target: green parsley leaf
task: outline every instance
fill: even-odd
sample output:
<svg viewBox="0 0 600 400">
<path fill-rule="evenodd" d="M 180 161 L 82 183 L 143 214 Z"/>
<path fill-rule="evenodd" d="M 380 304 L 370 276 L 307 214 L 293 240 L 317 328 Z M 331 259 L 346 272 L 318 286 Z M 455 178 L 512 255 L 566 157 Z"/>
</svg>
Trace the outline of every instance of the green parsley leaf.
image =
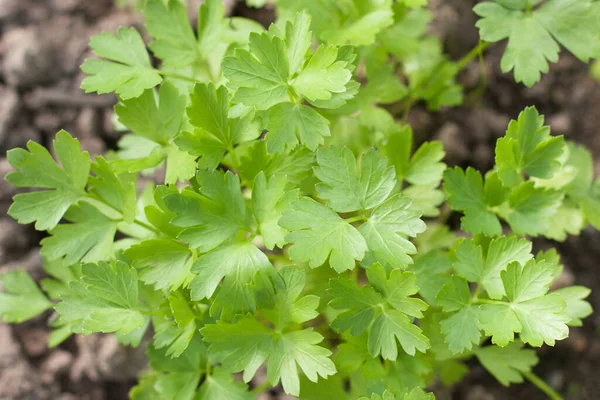
<svg viewBox="0 0 600 400">
<path fill-rule="evenodd" d="M 154 39 L 149 46 L 155 56 L 162 60 L 165 66 L 182 67 L 192 63 L 199 58 L 198 49 L 195 35 L 189 22 L 185 6 L 180 2 L 176 0 L 169 0 L 166 5 L 162 0 L 149 0 L 144 10 L 144 14 L 146 18 L 146 28 Z"/>
<path fill-rule="evenodd" d="M 552 219 L 559 207 L 563 198 L 564 194 L 558 191 L 541 189 L 535 188 L 534 182 L 529 181 L 520 185 L 513 190 L 510 196 L 509 202 L 511 210 L 506 218 L 512 230 L 518 234 L 524 234 L 534 236 L 545 233 L 552 222 Z"/>
<path fill-rule="evenodd" d="M 167 206 L 177 216 L 171 221 L 174 225 L 184 228 L 177 238 L 204 252 L 208 252 L 235 236 L 241 230 L 246 228 L 246 206 L 241 192 L 239 178 L 229 172 L 225 173 L 218 171 L 211 172 L 199 171 L 196 177 L 200 185 L 200 194 L 188 189 L 178 193 L 169 194 L 164 199 Z"/>
<path fill-rule="evenodd" d="M 365 223 L 361 225 L 358 229 L 365 239 L 369 250 L 377 261 L 395 267 L 408 265 L 414 262 L 409 255 L 417 252 L 416 248 L 405 236 L 414 236 L 426 230 L 426 224 L 419 218 L 422 213 L 410 209 L 411 201 L 400 195 L 394 195 L 375 208 Z"/>
<path fill-rule="evenodd" d="M 120 174 L 116 174 L 108 163 L 103 157 L 99 156 L 95 158 L 95 162 L 91 167 L 95 176 L 91 176 L 88 180 L 90 195 L 106 203 L 115 210 L 121 213 L 124 221 L 131 224 L 134 220 L 136 215 L 136 175 L 124 173 Z"/>
<path fill-rule="evenodd" d="M 315 174 L 321 182 L 316 187 L 320 198 L 328 201 L 328 205 L 337 212 L 348 212 L 371 209 L 383 203 L 388 197 L 396 185 L 396 181 L 393 167 L 388 167 L 386 159 L 381 157 L 374 149 L 361 156 L 359 168 L 357 165 L 357 161 L 350 149 L 344 148 L 329 147 L 321 149 L 317 152 L 317 162 L 319 166 L 315 170 Z"/>
<path fill-rule="evenodd" d="M 315 157 L 313 152 L 304 147 L 297 147 L 289 153 L 282 153 L 268 154 L 265 141 L 255 141 L 247 148 L 247 152 L 240 160 L 240 167 L 239 172 L 241 177 L 248 182 L 252 182 L 259 173 L 263 170 L 267 177 L 274 176 L 285 176 L 290 185 L 299 186 L 311 175 Z"/>
<path fill-rule="evenodd" d="M 585 63 L 591 58 L 600 57 L 600 40 L 590 40 L 585 46 L 580 38 L 594 34 L 600 14 L 600 5 L 590 0 L 549 0 L 538 8 L 527 12 L 521 11 L 527 5 L 523 2 L 511 6 L 503 1 L 487 2 L 476 5 L 474 10 L 481 18 L 476 25 L 480 30 L 481 39 L 490 42 L 495 42 L 508 38 L 508 44 L 501 63 L 503 72 L 514 70 L 516 82 L 522 82 L 527 86 L 531 86 L 540 80 L 541 74 L 548 72 L 548 61 L 557 62 L 560 49 L 557 41 Z"/>
<path fill-rule="evenodd" d="M 88 92 L 106 93 L 115 92 L 123 99 L 128 99 L 140 96 L 145 89 L 150 89 L 161 83 L 162 79 L 159 73 L 153 69 L 144 43 L 136 28 L 126 28 L 120 27 L 115 35 L 107 32 L 91 37 L 90 46 L 96 55 L 103 59 L 87 59 L 81 67 L 82 71 L 89 75 L 82 82 L 81 88 Z"/>
<path fill-rule="evenodd" d="M 304 270 L 294 267 L 288 267 L 281 268 L 277 273 L 274 269 L 265 269 L 260 271 L 255 280 L 255 294 L 257 305 L 264 314 L 265 318 L 274 325 L 275 329 L 280 330 L 284 329 L 292 324 L 300 324 L 318 317 L 319 313 L 316 311 L 320 300 L 318 296 L 313 295 L 309 295 L 299 298 L 300 295 L 306 283 L 306 274 Z"/>
<path fill-rule="evenodd" d="M 445 336 L 445 341 L 448 345 L 449 350 L 453 353 L 460 353 L 471 350 L 474 344 L 478 345 L 480 341 L 481 335 L 478 318 L 478 307 L 471 305 L 467 305 L 458 312 L 448 318 L 441 321 L 441 331 Z"/>
<path fill-rule="evenodd" d="M 550 284 L 557 274 L 557 268 L 555 264 L 544 261 L 531 260 L 523 266 L 516 262 L 510 264 L 507 269 L 501 273 L 503 283 L 510 303 L 481 305 L 480 321 L 487 334 L 492 336 L 492 342 L 505 347 L 513 338 L 513 332 L 520 333 L 520 337 L 523 342 L 538 347 L 544 343 L 553 346 L 556 340 L 562 340 L 568 336 L 568 328 L 566 324 L 572 318 L 564 313 L 566 304 L 557 293 L 547 294 Z"/>
<path fill-rule="evenodd" d="M 271 37 L 266 33 L 260 34 L 250 33 L 249 50 L 237 49 L 234 57 L 225 57 L 222 64 L 222 72 L 228 80 L 228 87 L 234 91 L 236 100 L 249 106 L 253 106 L 260 110 L 266 110 L 287 98 L 289 73 L 290 68 L 284 41 L 278 37 Z"/>
<path fill-rule="evenodd" d="M 286 177 L 282 175 L 273 175 L 268 180 L 262 171 L 255 177 L 252 195 L 252 209 L 258 223 L 259 231 L 265 242 L 266 249 L 272 250 L 276 247 L 282 248 L 286 244 L 285 237 L 289 232 L 278 224 L 283 212 L 291 208 L 291 204 L 298 198 L 298 191 L 294 190 L 286 191 Z"/>
<path fill-rule="evenodd" d="M 290 232 L 285 239 L 292 244 L 289 251 L 292 260 L 308 262 L 311 268 L 317 268 L 323 264 L 329 259 L 330 266 L 339 273 L 354 269 L 356 260 L 362 260 L 367 249 L 367 245 L 364 239 L 356 229 L 341 218 L 329 208 L 308 197 L 303 197 L 292 204 L 292 209 L 284 212 L 279 224 Z"/>
<path fill-rule="evenodd" d="M 0 282 L 2 285 L 3 292 L 0 292 L 0 319 L 5 323 L 20 323 L 35 317 L 53 306 L 53 305 L 46 297 L 38 287 L 28 273 L 22 270 L 12 270 L 4 273 L 0 275 Z"/>
<path fill-rule="evenodd" d="M 172 290 L 175 290 L 189 282 L 190 278 L 190 270 L 192 261 L 191 254 L 188 247 L 174 241 L 166 239 L 151 239 L 132 246 L 124 252 L 126 257 L 131 260 L 134 267 L 142 270 L 139 277 L 142 282 L 154 286 L 157 291 L 168 287 Z"/>
<path fill-rule="evenodd" d="M 329 358 L 331 351 L 316 345 L 322 341 L 323 337 L 311 328 L 279 334 L 272 331 L 252 318 L 245 317 L 232 324 L 219 321 L 215 324 L 206 325 L 201 332 L 207 342 L 211 343 L 210 350 L 224 355 L 223 362 L 225 367 L 232 372 L 244 371 L 243 375 L 244 381 L 249 382 L 255 374 L 257 369 L 268 359 L 267 372 L 268 380 L 273 386 L 281 379 L 285 392 L 294 395 L 299 395 L 300 387 L 297 366 L 305 373 L 309 380 L 316 382 L 319 376 L 326 378 L 336 372 L 333 362 Z"/>
<path fill-rule="evenodd" d="M 120 122 L 137 135 L 141 136 L 163 146 L 167 146 L 179 131 L 182 123 L 186 100 L 185 96 L 181 95 L 175 86 L 169 82 L 165 82 L 160 86 L 157 97 L 154 90 L 150 89 L 143 91 L 138 97 L 130 99 L 125 99 L 115 106 L 115 110 Z"/>
<path fill-rule="evenodd" d="M 335 309 L 346 310 L 337 315 L 331 326 L 341 331 L 349 330 L 353 336 L 358 336 L 368 329 L 369 333 L 368 345 L 370 356 L 375 357 L 381 354 L 383 358 L 395 361 L 398 355 L 397 339 L 406 353 L 414 356 L 416 349 L 423 353 L 429 346 L 429 342 L 416 325 L 412 324 L 407 315 L 415 317 L 423 317 L 422 311 L 427 308 L 427 304 L 418 299 L 410 298 L 419 291 L 415 284 L 416 278 L 413 273 L 393 270 L 388 278 L 384 268 L 380 264 L 375 264 L 366 271 L 371 286 L 358 287 L 355 282 L 341 278 L 330 281 L 330 292 L 334 298 L 329 305 Z"/>
<path fill-rule="evenodd" d="M 147 353 L 149 357 L 151 366 L 154 370 L 159 372 L 158 376 L 153 386 L 155 390 L 160 396 L 160 398 L 167 398 L 191 400 L 195 398 L 194 395 L 201 377 L 205 370 L 208 356 L 206 346 L 202 341 L 199 335 L 195 335 L 188 348 L 178 357 L 172 358 L 163 350 L 159 349 L 149 344 Z"/>
<path fill-rule="evenodd" d="M 62 296 L 62 301 L 56 305 L 56 310 L 59 314 L 62 321 L 72 324 L 71 328 L 74 333 L 80 333 L 86 335 L 95 332 L 118 332 L 126 334 L 144 325 L 144 318 L 138 309 L 138 279 L 136 271 L 121 261 L 109 264 L 102 262 L 95 264 L 87 264 L 82 267 L 82 279 L 70 283 L 70 291 Z"/>
<path fill-rule="evenodd" d="M 256 398 L 252 393 L 248 391 L 247 385 L 241 382 L 235 381 L 232 375 L 221 368 L 215 368 L 210 375 L 207 375 L 205 380 L 202 384 L 198 393 L 193 400 L 216 400 L 220 399 L 237 400 L 252 400 Z"/>
<path fill-rule="evenodd" d="M 191 95 L 191 104 L 187 109 L 187 114 L 190 119 L 190 123 L 197 128 L 192 132 L 184 132 L 176 138 L 175 142 L 180 149 L 187 152 L 196 157 L 200 157 L 199 168 L 215 169 L 227 152 L 231 152 L 236 145 L 256 139 L 261 133 L 260 126 L 249 117 L 228 119 L 229 101 L 229 94 L 225 87 L 216 88 L 211 84 L 196 84 Z"/>
<path fill-rule="evenodd" d="M 456 260 L 453 265 L 458 274 L 471 282 L 476 282 L 482 284 L 492 299 L 499 299 L 503 297 L 505 293 L 500 276 L 501 271 L 505 270 L 509 264 L 515 261 L 522 265 L 532 258 L 531 250 L 533 245 L 529 241 L 512 236 L 513 237 L 500 237 L 492 240 L 487 247 L 478 244 L 476 240 L 463 240 L 458 246 L 455 251 Z"/>
<path fill-rule="evenodd" d="M 19 148 L 11 150 L 7 153 L 8 162 L 18 171 L 9 173 L 6 177 L 7 182 L 16 187 L 32 187 L 50 189 L 28 193 L 17 194 L 14 198 L 8 213 L 20 223 L 24 224 L 35 222 L 36 230 L 47 230 L 55 227 L 69 207 L 79 202 L 85 195 L 85 188 L 88 178 L 90 167 L 90 161 L 88 152 L 81 152 L 79 141 L 71 136 L 65 131 L 60 130 L 56 136 L 53 145 L 62 169 L 53 159 L 49 152 L 42 146 L 30 140 L 27 145 L 28 151 Z"/>
<path fill-rule="evenodd" d="M 321 45 L 312 56 L 309 60 L 307 64 L 298 75 L 291 83 L 291 86 L 299 93 L 310 101 L 325 100 L 330 100 L 334 93 L 342 93 L 346 91 L 346 85 L 352 77 L 351 71 L 347 69 L 347 62 L 338 59 L 338 46 L 333 46 Z"/>
<path fill-rule="evenodd" d="M 561 165 L 558 159 L 564 151 L 564 140 L 562 136 L 550 136 L 550 128 L 544 125 L 544 119 L 534 107 L 527 107 L 519 116 L 517 121 L 511 121 L 504 137 L 498 140 L 496 147 L 496 163 L 498 170 L 498 174 L 503 183 L 511 187 L 523 180 L 520 174 L 524 173 L 532 177 L 547 179 L 551 178 Z"/>
<path fill-rule="evenodd" d="M 512 343 L 504 348 L 495 346 L 487 346 L 480 348 L 475 351 L 475 355 L 480 362 L 502 385 L 507 386 L 513 383 L 523 383 L 523 373 L 530 372 L 532 367 L 538 363 L 538 358 L 534 350 L 528 349 L 524 349 L 522 343 Z"/>
<path fill-rule="evenodd" d="M 582 286 L 571 286 L 554 291 L 553 293 L 558 294 L 566 303 L 566 307 L 562 312 L 572 319 L 566 324 L 573 327 L 582 326 L 582 319 L 592 314 L 593 311 L 591 306 L 588 302 L 583 300 L 591 293 L 590 289 Z"/>
<path fill-rule="evenodd" d="M 246 242 L 216 249 L 199 257 L 191 267 L 191 271 L 197 275 L 190 284 L 193 300 L 199 300 L 212 297 L 219 283 L 223 280 L 223 284 L 211 307 L 211 316 L 220 312 L 221 320 L 231 320 L 236 313 L 254 312 L 255 306 L 250 285 L 254 276 L 258 271 L 272 267 L 266 255 L 253 245 Z"/>
<path fill-rule="evenodd" d="M 490 236 L 498 236 L 501 232 L 501 226 L 499 221 L 494 212 L 490 210 L 484 195 L 484 186 L 481 173 L 469 167 L 465 172 L 459 166 L 453 169 L 449 169 L 444 172 L 444 190 L 448 197 L 448 201 L 450 205 L 454 210 L 463 211 L 465 215 L 461 219 L 463 229 L 468 232 L 475 234 L 480 233 Z"/>
<path fill-rule="evenodd" d="M 70 265 L 79 262 L 93 262 L 110 260 L 113 254 L 113 244 L 118 221 L 109 218 L 87 203 L 82 203 L 81 205 L 71 207 L 64 216 L 72 224 L 61 224 L 50 230 L 51 237 L 43 238 L 41 254 L 50 261 L 63 258 L 66 265 Z"/>
<path fill-rule="evenodd" d="M 289 69 L 290 76 L 291 76 L 298 72 L 304 64 L 306 57 L 311 45 L 312 33 L 310 30 L 311 20 L 311 16 L 305 12 L 297 13 L 293 21 L 288 21 L 285 26 L 285 39 L 290 70 Z"/>
<path fill-rule="evenodd" d="M 300 142 L 309 149 L 315 151 L 318 147 L 324 143 L 324 137 L 330 136 L 329 121 L 312 108 L 301 104 L 294 104 L 284 102 L 273 106 L 269 111 L 269 118 L 266 128 L 268 131 L 266 138 L 267 146 L 269 153 L 281 153 L 295 148 Z"/>
</svg>

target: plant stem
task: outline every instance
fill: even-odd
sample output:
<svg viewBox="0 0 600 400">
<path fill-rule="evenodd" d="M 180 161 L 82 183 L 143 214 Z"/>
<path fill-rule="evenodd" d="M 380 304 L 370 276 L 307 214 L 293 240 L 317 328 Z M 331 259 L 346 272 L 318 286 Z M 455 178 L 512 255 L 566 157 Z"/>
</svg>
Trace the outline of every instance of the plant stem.
<svg viewBox="0 0 600 400">
<path fill-rule="evenodd" d="M 252 392 L 255 394 L 259 394 L 272 387 L 268 380 L 266 381 L 252 389 Z"/>
<path fill-rule="evenodd" d="M 357 216 L 351 217 L 344 219 L 345 222 L 350 224 L 356 222 L 360 221 L 364 221 L 365 219 L 365 217 L 361 215 Z"/>
<path fill-rule="evenodd" d="M 547 383 L 532 372 L 522 372 L 523 376 L 543 392 L 552 400 L 563 400 L 563 398 L 560 394 L 550 387 Z"/>
<path fill-rule="evenodd" d="M 197 80 L 191 77 L 189 77 L 176 73 L 165 71 L 159 70 L 158 73 L 163 76 L 165 77 L 169 77 L 175 79 L 183 80 L 188 81 L 193 83 L 197 82 Z"/>
<path fill-rule="evenodd" d="M 468 53 L 459 60 L 456 64 L 458 71 L 463 69 L 478 56 L 483 53 L 483 51 L 491 45 L 491 43 L 487 42 L 480 41 L 476 47 L 475 47 Z"/>
<path fill-rule="evenodd" d="M 123 215 L 122 210 L 119 210 L 105 201 L 99 198 L 92 197 L 88 195 L 86 198 L 87 201 L 92 204 L 95 202 L 100 203 L 105 206 L 118 213 L 121 214 L 121 219 Z M 149 225 L 144 222 L 137 219 L 134 219 L 133 223 L 145 229 L 155 233 L 160 233 L 154 226 Z M 123 218 L 120 222 L 125 222 Z"/>
</svg>

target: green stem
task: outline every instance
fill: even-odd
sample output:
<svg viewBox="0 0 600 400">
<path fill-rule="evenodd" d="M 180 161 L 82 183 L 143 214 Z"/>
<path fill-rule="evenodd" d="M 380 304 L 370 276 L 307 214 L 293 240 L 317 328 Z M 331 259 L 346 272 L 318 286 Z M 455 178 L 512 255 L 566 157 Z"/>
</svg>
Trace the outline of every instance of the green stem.
<svg viewBox="0 0 600 400">
<path fill-rule="evenodd" d="M 496 300 L 480 299 L 476 298 L 472 298 L 472 303 L 475 304 L 493 304 L 495 305 L 500 304 L 505 305 L 508 303 L 501 301 Z"/>
<path fill-rule="evenodd" d="M 543 392 L 552 400 L 563 400 L 563 398 L 560 394 L 550 387 L 547 383 L 532 372 L 522 372 L 523 376 L 534 385 Z"/>
<path fill-rule="evenodd" d="M 366 218 L 362 215 L 357 216 L 351 217 L 344 219 L 345 222 L 350 224 L 355 222 L 364 221 L 365 219 Z"/>
<path fill-rule="evenodd" d="M 102 199 L 98 198 L 92 197 L 88 195 L 86 198 L 87 201 L 93 205 L 94 201 L 100 203 L 114 211 L 121 214 L 121 223 L 126 221 L 122 218 L 123 214 L 121 210 L 119 210 Z M 145 229 L 158 234 L 159 232 L 154 226 L 149 225 L 144 222 L 137 219 L 134 219 L 133 223 Z"/>
<path fill-rule="evenodd" d="M 183 80 L 195 83 L 197 82 L 197 80 L 191 77 L 186 76 L 171 72 L 159 70 L 158 71 L 159 74 L 165 77 L 169 77 L 175 79 Z"/>
<path fill-rule="evenodd" d="M 486 49 L 492 44 L 488 42 L 479 41 L 479 44 L 457 62 L 456 65 L 459 71 L 465 68 L 469 64 L 477 57 Z"/>
<path fill-rule="evenodd" d="M 233 166 L 236 172 L 239 171 L 239 164 L 240 162 L 238 157 L 232 145 L 228 149 L 229 154 L 230 154 Z"/>
<path fill-rule="evenodd" d="M 268 381 L 268 380 L 266 381 L 252 389 L 252 392 L 255 394 L 259 394 L 272 387 L 272 386 Z"/>
</svg>

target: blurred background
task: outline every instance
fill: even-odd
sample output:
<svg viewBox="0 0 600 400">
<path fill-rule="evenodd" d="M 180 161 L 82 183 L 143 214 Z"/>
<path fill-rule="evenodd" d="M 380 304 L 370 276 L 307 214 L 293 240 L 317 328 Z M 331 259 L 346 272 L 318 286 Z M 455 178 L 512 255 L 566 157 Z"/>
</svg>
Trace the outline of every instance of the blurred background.
<svg viewBox="0 0 600 400">
<path fill-rule="evenodd" d="M 113 95 L 84 94 L 79 88 L 83 76 L 78 67 L 91 53 L 87 48 L 90 36 L 105 31 L 115 32 L 118 26 L 143 27 L 143 18 L 135 9 L 134 0 L 0 0 L 0 173 L 2 177 L 10 171 L 5 152 L 14 147 L 23 147 L 30 139 L 48 146 L 58 129 L 65 129 L 80 139 L 83 148 L 94 156 L 114 147 L 120 135 L 112 126 L 112 107 L 117 101 Z M 540 83 L 529 89 L 515 83 L 512 75 L 503 75 L 499 68 L 504 44 L 496 44 L 486 51 L 483 69 L 474 61 L 459 78 L 466 91 L 465 106 L 430 113 L 422 104 L 415 107 L 407 121 L 414 127 L 417 142 L 435 139 L 444 142 L 448 165 L 470 165 L 486 171 L 493 165 L 493 146 L 508 124 L 525 106 L 535 105 L 545 116 L 554 133 L 588 147 L 594 155 L 596 175 L 600 175 L 600 85 L 588 67 L 565 52 Z M 55 349 L 47 349 L 47 324 L 47 314 L 22 325 L 0 325 L 0 399 L 63 400 L 124 400 L 138 373 L 146 366 L 144 349 L 121 348 L 111 334 L 73 337 Z M 589 228 L 579 236 L 558 244 L 543 240 L 534 242 L 539 249 L 557 245 L 565 266 L 558 285 L 583 284 L 593 289 L 590 300 L 596 311 L 580 328 L 572 328 L 570 339 L 557 343 L 555 349 L 542 348 L 539 352 L 541 361 L 535 372 L 570 399 L 600 399 L 600 234 Z M 19 225 L 5 214 L 16 190 L 0 179 L 0 272 L 18 268 L 25 269 L 38 279 L 43 275 L 38 245 L 42 235 L 30 226 Z M 450 58 L 457 60 L 478 43 L 472 0 L 429 0 L 435 18 L 430 30 L 441 39 Z M 461 384 L 452 389 L 435 388 L 439 399 L 495 400 L 518 399 L 538 400 L 545 397 L 535 388 L 527 384 L 504 388 L 474 362 L 472 371 Z M 275 17 L 272 6 L 257 10 L 234 0 L 225 0 L 227 14 L 252 18 L 267 26 Z M 188 0 L 191 20 L 202 0 Z M 274 393 L 272 398 L 286 398 Z"/>
</svg>

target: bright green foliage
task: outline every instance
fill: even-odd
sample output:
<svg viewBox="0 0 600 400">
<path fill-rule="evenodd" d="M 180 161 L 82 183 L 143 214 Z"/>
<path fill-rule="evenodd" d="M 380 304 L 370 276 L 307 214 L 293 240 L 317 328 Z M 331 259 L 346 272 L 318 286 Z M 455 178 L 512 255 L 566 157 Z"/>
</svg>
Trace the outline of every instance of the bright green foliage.
<svg viewBox="0 0 600 400">
<path fill-rule="evenodd" d="M 364 257 L 367 247 L 365 240 L 358 230 L 338 216 L 333 210 L 305 196 L 292 204 L 292 209 L 284 212 L 278 224 L 290 231 L 285 240 L 293 244 L 290 249 L 290 256 L 293 260 L 309 262 L 310 267 L 315 268 L 321 266 L 328 260 L 331 267 L 339 273 L 355 267 L 355 260 L 360 260 Z"/>
<path fill-rule="evenodd" d="M 551 178 L 560 166 L 558 158 L 563 152 L 564 142 L 562 136 L 550 136 L 550 127 L 543 126 L 544 117 L 539 115 L 535 107 L 529 107 L 520 114 L 518 120 L 510 123 L 505 137 L 498 140 L 496 147 L 496 163 L 500 179 L 507 185 L 513 185 L 522 179 L 521 174 L 526 174 L 531 177 L 547 179 Z"/>
<path fill-rule="evenodd" d="M 235 236 L 238 232 L 246 227 L 246 209 L 240 188 L 239 178 L 231 173 L 223 173 L 219 171 L 211 172 L 205 171 L 197 174 L 196 178 L 200 187 L 200 193 L 187 189 L 179 193 L 171 193 L 164 198 L 167 206 L 175 215 L 171 222 L 175 225 L 184 228 L 178 236 L 178 238 L 203 252 L 212 250 Z"/>
<path fill-rule="evenodd" d="M 459 167 L 446 170 L 444 174 L 444 189 L 448 197 L 449 204 L 453 209 L 465 212 L 461 220 L 463 229 L 474 234 L 480 233 L 490 236 L 495 236 L 501 233 L 501 226 L 497 217 L 490 208 L 489 201 L 485 195 L 485 189 L 481 173 L 471 168 L 464 171 Z"/>
<path fill-rule="evenodd" d="M 522 372 L 530 372 L 532 367 L 537 364 L 538 360 L 534 350 L 528 349 L 524 349 L 522 344 L 515 342 L 506 347 L 487 346 L 480 348 L 475 351 L 475 355 L 484 367 L 501 383 L 506 387 L 513 383 L 519 383 L 523 382 Z"/>
<path fill-rule="evenodd" d="M 90 42 L 90 46 L 100 59 L 87 59 L 81 68 L 86 74 L 90 75 L 83 80 L 82 87 L 86 92 L 109 93 L 114 91 L 123 99 L 128 99 L 140 96 L 144 90 L 154 87 L 162 81 L 161 76 L 151 66 L 150 59 L 140 34 L 133 28 L 120 28 L 115 35 L 107 32 L 94 36 Z"/>
<path fill-rule="evenodd" d="M 81 279 L 71 282 L 69 291 L 62 296 L 61 301 L 56 307 L 63 322 L 71 324 L 71 328 L 74 333 L 89 334 L 95 332 L 118 332 L 126 334 L 144 325 L 144 319 L 139 310 L 137 272 L 123 262 L 118 261 L 110 264 L 102 262 L 95 264 L 88 264 L 83 266 Z"/>
<path fill-rule="evenodd" d="M 97 35 L 89 42 L 98 58 L 85 61 L 83 88 L 89 92 L 117 92 L 115 131 L 124 133 L 116 150 L 91 158 L 65 130 L 57 133 L 52 153 L 35 143 L 7 152 L 13 170 L 5 179 L 16 187 L 37 190 L 16 194 L 8 215 L 48 233 L 40 242 L 45 276 L 39 285 L 24 272 L 11 270 L 0 275 L 0 318 L 6 322 L 23 322 L 53 308 L 49 346 L 57 346 L 72 334 L 113 333 L 123 346 L 147 346 L 149 366 L 129 395 L 133 400 L 249 400 L 280 384 L 287 394 L 307 400 L 433 400 L 428 385 L 454 385 L 466 375 L 475 358 L 504 386 L 527 379 L 540 386 L 532 370 L 538 360 L 532 348 L 562 340 L 592 312 L 589 288 L 573 286 L 550 290 L 561 270 L 559 254 L 553 249 L 533 255 L 530 236 L 562 241 L 591 225 L 600 228 L 600 186 L 589 151 L 552 134 L 535 108 L 526 108 L 496 143 L 494 167 L 484 174 L 469 167 L 445 168 L 443 144 L 411 131 L 411 107 L 421 103 L 431 110 L 462 104 L 464 92 L 456 77 L 493 42 L 509 38 L 502 67 L 531 85 L 558 55 L 558 42 L 582 60 L 599 56 L 597 0 L 498 0 L 477 4 L 482 42 L 456 62 L 445 55 L 443 43 L 427 28 L 433 17 L 424 0 L 276 0 L 278 20 L 266 30 L 257 23 L 237 17 L 227 18 L 221 0 L 205 0 L 198 10 L 198 27 L 191 27 L 184 2 L 177 0 L 142 1 L 152 59 L 139 33 L 131 27 Z M 456 229 L 453 212 L 461 212 L 461 229 Z M 261 382 L 259 368 L 266 370 L 266 382 Z"/>
<path fill-rule="evenodd" d="M 352 336 L 357 336 L 368 330 L 369 334 L 368 349 L 373 358 L 380 354 L 384 359 L 395 360 L 398 355 L 397 340 L 407 354 L 414 355 L 416 350 L 423 352 L 429 347 L 429 342 L 418 327 L 410 322 L 409 316 L 419 318 L 423 316 L 422 312 L 427 308 L 427 304 L 418 299 L 409 297 L 419 291 L 415 284 L 416 278 L 413 273 L 394 270 L 388 277 L 384 268 L 380 264 L 375 264 L 366 271 L 371 286 L 359 287 L 353 282 L 342 278 L 330 281 L 330 289 L 333 300 L 330 304 L 334 309 L 347 310 L 337 316 L 331 326 L 342 331 L 350 330 Z"/>
<path fill-rule="evenodd" d="M 53 159 L 48 150 L 34 142 L 28 142 L 28 151 L 21 149 L 13 149 L 7 153 L 8 162 L 18 171 L 7 174 L 6 179 L 11 185 L 19 187 L 33 187 L 47 190 L 38 191 L 16 195 L 8 213 L 21 223 L 34 223 L 37 230 L 45 230 L 54 228 L 71 205 L 75 204 L 85 196 L 85 186 L 87 182 L 90 166 L 89 154 L 85 152 L 81 153 L 79 142 L 73 138 L 65 131 L 60 131 L 53 142 L 54 149 L 62 168 Z"/>
<path fill-rule="evenodd" d="M 186 109 L 191 124 L 196 128 L 191 132 L 184 132 L 174 140 L 180 150 L 189 152 L 192 156 L 201 157 L 199 164 L 201 168 L 215 169 L 227 152 L 232 152 L 236 145 L 256 139 L 260 134 L 259 126 L 248 117 L 231 119 L 228 118 L 229 102 L 229 95 L 225 87 L 215 88 L 212 84 L 206 85 L 196 84 L 191 95 L 191 105 Z"/>
<path fill-rule="evenodd" d="M 71 207 L 63 217 L 72 224 L 60 224 L 48 232 L 53 235 L 42 240 L 42 254 L 46 259 L 51 261 L 62 258 L 68 266 L 80 262 L 94 262 L 109 259 L 113 252 L 113 243 L 118 221 L 108 218 L 94 207 L 86 203 Z"/>
<path fill-rule="evenodd" d="M 513 340 L 513 332 L 519 332 L 521 340 L 534 346 L 541 346 L 544 342 L 549 345 L 554 345 L 555 341 L 563 339 L 568 335 L 568 328 L 565 324 L 571 320 L 564 312 L 566 304 L 558 294 L 547 294 L 551 282 L 557 275 L 557 265 L 543 261 L 536 262 L 532 260 L 523 266 L 517 263 L 511 263 L 506 270 L 501 273 L 502 280 L 509 303 L 482 305 L 480 319 L 486 334 L 491 335 L 493 343 L 504 346 Z"/>
<path fill-rule="evenodd" d="M 4 292 L 0 293 L 0 317 L 3 322 L 8 323 L 19 323 L 35 317 L 44 311 L 52 307 L 52 304 L 40 290 L 34 281 L 25 271 L 19 270 L 14 270 L 1 275 L 0 279 Z"/>
<path fill-rule="evenodd" d="M 256 272 L 271 267 L 269 260 L 260 250 L 250 243 L 240 243 L 215 250 L 200 257 L 193 263 L 191 271 L 197 275 L 191 283 L 191 294 L 193 301 L 211 297 L 222 279 L 225 278 L 222 286 L 211 308 L 211 314 L 220 311 L 222 320 L 231 320 L 235 314 L 243 314 L 249 311 L 255 311 L 254 302 L 250 290 L 250 285 Z"/>
<path fill-rule="evenodd" d="M 281 103 L 269 109 L 269 121 L 266 127 L 268 131 L 266 138 L 269 153 L 282 153 L 286 150 L 295 148 L 301 142 L 311 150 L 315 150 L 324 143 L 324 137 L 330 136 L 328 120 L 312 108 L 301 104 Z"/>
<path fill-rule="evenodd" d="M 482 19 L 478 21 L 477 26 L 480 30 L 481 39 L 490 42 L 495 42 L 508 38 L 508 44 L 501 63 L 503 72 L 514 70 L 515 80 L 531 87 L 540 80 L 542 73 L 547 73 L 549 69 L 548 62 L 557 63 L 560 49 L 559 43 L 584 62 L 600 57 L 600 40 L 597 35 L 597 28 L 600 17 L 600 4 L 590 0 L 550 0 L 532 11 L 532 6 L 526 2 L 510 2 L 498 0 L 479 4 L 473 9 Z M 581 39 L 589 36 L 589 42 Z"/>
<path fill-rule="evenodd" d="M 244 371 L 244 380 L 249 381 L 254 375 L 259 366 L 268 359 L 267 374 L 269 382 L 274 385 L 281 379 L 284 389 L 289 393 L 295 395 L 299 394 L 298 365 L 311 381 L 316 382 L 319 376 L 324 378 L 335 373 L 335 366 L 329 358 L 330 351 L 317 345 L 324 338 L 311 328 L 302 330 L 280 331 L 294 323 L 300 323 L 312 319 L 317 315 L 314 311 L 318 304 L 318 298 L 297 298 L 304 285 L 305 277 L 303 272 L 292 267 L 262 277 L 256 291 L 258 305 L 268 313 L 264 316 L 275 326 L 276 330 L 270 329 L 253 318 L 245 317 L 232 324 L 219 322 L 215 325 L 208 325 L 200 331 L 211 345 L 210 350 L 222 355 L 224 366 L 233 372 Z"/>
<path fill-rule="evenodd" d="M 474 240 L 463 240 L 455 249 L 455 256 L 456 260 L 453 265 L 457 273 L 469 281 L 479 283 L 484 287 L 491 298 L 496 299 L 502 298 L 505 293 L 503 287 L 500 277 L 500 272 L 505 270 L 509 264 L 515 261 L 522 265 L 532 258 L 531 251 L 532 246 L 530 242 L 524 239 L 518 239 L 514 237 L 500 237 L 492 240 L 487 244 L 485 243 L 481 244 Z"/>
<path fill-rule="evenodd" d="M 191 178 L 195 172 L 195 162 L 192 157 L 182 152 L 172 144 L 173 139 L 181 129 L 186 101 L 184 96 L 180 95 L 176 87 L 169 82 L 165 82 L 160 88 L 157 97 L 152 89 L 145 90 L 139 97 L 122 101 L 115 109 L 120 122 L 138 136 L 153 142 L 151 153 L 147 157 L 128 159 L 123 169 L 129 172 L 136 172 L 155 166 L 166 158 L 166 170 L 165 183 L 172 183 Z M 117 166 L 122 160 L 116 160 Z"/>
<path fill-rule="evenodd" d="M 378 155 L 375 151 L 370 151 L 361 157 L 359 169 L 357 165 L 356 159 L 348 148 L 339 149 L 331 146 L 317 152 L 317 162 L 319 166 L 315 170 L 315 174 L 321 182 L 317 186 L 318 195 L 322 199 L 328 201 L 328 206 L 338 212 L 364 211 L 378 206 L 390 195 L 395 185 L 395 176 L 392 168 L 388 166 L 386 160 Z"/>
</svg>

